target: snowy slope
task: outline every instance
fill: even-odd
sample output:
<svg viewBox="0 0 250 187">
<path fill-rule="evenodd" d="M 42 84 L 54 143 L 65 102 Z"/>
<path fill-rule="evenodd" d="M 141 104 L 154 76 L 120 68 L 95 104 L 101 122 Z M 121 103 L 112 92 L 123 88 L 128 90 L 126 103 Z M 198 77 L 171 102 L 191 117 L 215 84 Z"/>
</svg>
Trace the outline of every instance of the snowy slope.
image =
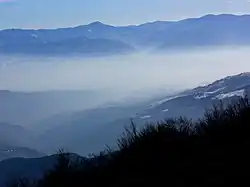
<svg viewBox="0 0 250 187">
<path fill-rule="evenodd" d="M 243 97 L 249 95 L 250 91 L 250 73 L 246 72 L 238 75 L 230 76 L 214 82 L 208 85 L 195 88 L 160 100 L 153 103 L 146 109 L 137 115 L 134 119 L 137 122 L 142 124 L 146 122 L 153 122 L 166 119 L 166 118 L 184 116 L 195 119 L 202 117 L 206 109 L 210 108 L 213 105 L 220 102 L 221 99 L 225 102 L 231 102 Z"/>
</svg>

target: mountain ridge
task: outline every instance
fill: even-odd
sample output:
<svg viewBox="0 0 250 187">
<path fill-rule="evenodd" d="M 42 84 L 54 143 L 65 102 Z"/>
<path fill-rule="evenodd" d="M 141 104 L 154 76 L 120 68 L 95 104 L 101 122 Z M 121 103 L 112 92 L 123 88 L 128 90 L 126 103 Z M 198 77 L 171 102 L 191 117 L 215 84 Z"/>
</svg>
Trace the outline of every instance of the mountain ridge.
<svg viewBox="0 0 250 187">
<path fill-rule="evenodd" d="M 28 54 L 53 55 L 58 54 L 62 55 L 77 54 L 89 55 L 93 56 L 98 55 L 109 55 L 133 53 L 141 50 L 154 48 L 154 52 L 158 51 L 163 52 L 166 50 L 173 50 L 194 49 L 202 47 L 245 46 L 250 46 L 250 26 L 248 26 L 250 19 L 250 15 L 239 15 L 227 14 L 213 15 L 209 14 L 198 18 L 190 18 L 177 21 L 157 21 L 131 26 L 115 26 L 104 24 L 98 21 L 85 25 L 81 25 L 74 27 L 51 29 L 40 29 L 36 30 L 28 29 L 9 29 L 0 31 L 0 53 L 15 54 Z"/>
<path fill-rule="evenodd" d="M 138 24 L 134 24 L 122 25 L 117 26 L 112 24 L 108 24 L 100 21 L 94 21 L 89 23 L 76 25 L 75 26 L 67 27 L 49 28 L 41 28 L 37 29 L 27 28 L 14 28 L 0 29 L 0 33 L 2 31 L 16 30 L 29 31 L 42 31 L 46 30 L 50 31 L 53 30 L 68 29 L 72 29 L 87 26 L 95 25 L 99 25 L 119 28 L 128 27 L 137 27 L 144 26 L 148 24 L 163 23 L 173 23 L 186 21 L 191 20 L 195 20 L 207 18 L 226 17 L 236 17 L 241 18 L 246 17 L 250 17 L 250 14 L 206 14 L 204 15 L 196 17 L 188 18 L 187 18 L 176 20 L 158 20 L 146 22 Z"/>
</svg>

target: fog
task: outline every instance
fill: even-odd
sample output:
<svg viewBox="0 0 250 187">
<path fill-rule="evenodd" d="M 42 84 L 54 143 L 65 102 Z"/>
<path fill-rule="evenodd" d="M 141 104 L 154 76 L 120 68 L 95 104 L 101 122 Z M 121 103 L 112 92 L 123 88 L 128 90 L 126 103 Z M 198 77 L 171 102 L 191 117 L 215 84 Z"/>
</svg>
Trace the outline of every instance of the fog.
<svg viewBox="0 0 250 187">
<path fill-rule="evenodd" d="M 250 62 L 249 64 L 250 55 L 248 52 L 250 48 L 235 48 L 225 49 L 201 50 L 161 54 L 140 53 L 123 56 L 119 56 L 90 58 L 76 57 L 40 57 L 16 56 L 1 56 L 0 59 L 1 66 L 0 71 L 0 90 L 27 91 L 64 90 L 104 90 L 121 94 L 123 97 L 131 95 L 138 91 L 148 93 L 155 90 L 174 91 L 195 87 L 195 86 L 210 82 L 222 77 L 250 70 Z"/>
</svg>

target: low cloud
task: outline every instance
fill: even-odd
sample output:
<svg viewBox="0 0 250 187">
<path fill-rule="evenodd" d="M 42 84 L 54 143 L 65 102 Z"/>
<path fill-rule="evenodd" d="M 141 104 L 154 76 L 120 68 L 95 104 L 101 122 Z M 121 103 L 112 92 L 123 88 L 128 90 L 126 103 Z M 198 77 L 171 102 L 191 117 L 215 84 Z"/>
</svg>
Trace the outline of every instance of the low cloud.
<svg viewBox="0 0 250 187">
<path fill-rule="evenodd" d="M 249 58 L 250 60 L 249 48 L 234 48 L 232 49 L 218 49 L 204 50 L 182 53 L 148 54 L 137 54 L 124 56 L 120 56 L 100 58 L 89 58 L 73 57 L 43 58 L 17 57 L 13 56 L 9 57 L 0 56 L 0 89 L 4 89 L 23 91 L 79 89 L 110 90 L 118 91 L 126 95 L 135 92 L 133 91 L 147 90 L 149 91 L 161 89 L 170 90 L 180 90 L 188 88 L 192 88 L 201 84 L 210 82 L 226 76 L 240 73 L 246 71 L 250 71 Z"/>
</svg>

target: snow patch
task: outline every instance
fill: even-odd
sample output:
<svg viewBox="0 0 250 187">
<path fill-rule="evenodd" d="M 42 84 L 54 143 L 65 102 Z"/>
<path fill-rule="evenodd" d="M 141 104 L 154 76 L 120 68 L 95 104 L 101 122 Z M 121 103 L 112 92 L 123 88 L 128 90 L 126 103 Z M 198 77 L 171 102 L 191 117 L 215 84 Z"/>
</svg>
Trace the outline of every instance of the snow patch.
<svg viewBox="0 0 250 187">
<path fill-rule="evenodd" d="M 179 98 L 186 96 L 187 95 L 175 95 L 177 96 L 168 97 L 164 99 L 157 101 L 150 105 L 150 108 L 152 108 L 156 106 L 160 105 L 168 101 Z"/>
<path fill-rule="evenodd" d="M 195 95 L 194 98 L 195 99 L 197 100 L 207 98 L 209 95 L 205 93 L 200 94 L 202 95 Z"/>
<path fill-rule="evenodd" d="M 194 95 L 194 99 L 203 99 L 209 97 L 209 96 L 218 92 L 226 88 L 224 87 L 222 88 L 220 88 L 210 92 L 199 93 Z"/>
<path fill-rule="evenodd" d="M 221 79 L 223 80 L 221 80 L 216 84 L 221 85 L 225 83 L 225 80 Z"/>
<path fill-rule="evenodd" d="M 148 119 L 152 117 L 149 115 L 145 115 L 147 116 L 142 116 L 139 118 L 144 119 Z"/>
<path fill-rule="evenodd" d="M 243 97 L 245 96 L 245 91 L 246 90 L 243 89 L 239 90 L 223 94 L 220 94 L 213 98 L 214 99 L 222 100 L 222 99 L 234 97 L 234 96 Z"/>
<path fill-rule="evenodd" d="M 162 110 L 162 112 L 168 112 L 169 110 L 170 109 L 166 109 Z"/>
</svg>

